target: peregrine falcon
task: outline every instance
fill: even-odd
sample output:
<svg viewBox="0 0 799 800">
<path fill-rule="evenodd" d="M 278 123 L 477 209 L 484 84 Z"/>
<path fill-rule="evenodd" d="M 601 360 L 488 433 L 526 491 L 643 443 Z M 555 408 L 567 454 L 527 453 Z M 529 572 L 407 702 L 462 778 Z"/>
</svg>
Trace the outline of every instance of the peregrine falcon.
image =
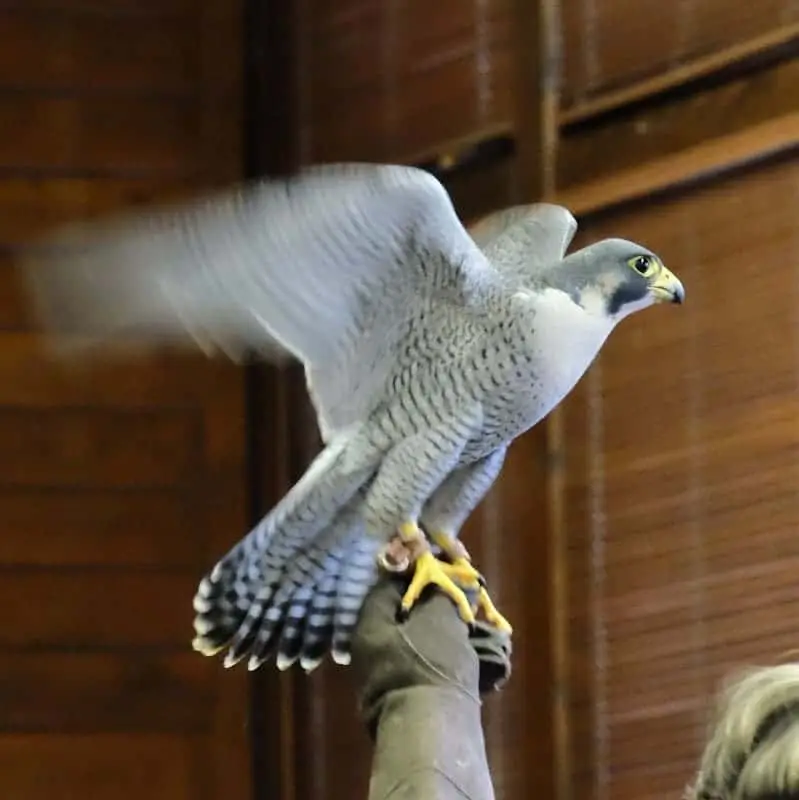
<svg viewBox="0 0 799 800">
<path fill-rule="evenodd" d="M 185 205 L 70 229 L 32 249 L 23 271 L 42 325 L 56 333 L 74 333 L 95 342 L 189 340 L 236 358 L 253 351 L 268 359 L 294 358 L 302 362 L 325 447 L 285 497 L 201 579 L 194 601 L 195 649 L 207 656 L 226 649 L 226 666 L 247 657 L 250 670 L 276 654 L 279 669 L 295 663 L 312 670 L 329 651 L 339 664 L 350 661 L 349 643 L 363 599 L 375 582 L 388 543 L 397 533 L 414 553 L 413 576 L 397 613 L 406 616 L 428 584 L 449 595 L 464 621 L 471 623 L 480 609 L 491 624 L 510 630 L 457 537 L 463 523 L 498 477 L 509 443 L 545 417 L 575 387 L 616 325 L 628 315 L 656 303 L 683 303 L 685 289 L 654 252 L 628 240 L 605 239 L 565 256 L 578 225 L 566 208 L 548 204 L 521 205 L 493 215 L 468 233 L 440 182 L 426 171 L 405 166 L 346 164 L 313 167 L 288 180 L 255 182 Z M 478 598 L 473 608 L 464 589 Z"/>
</svg>

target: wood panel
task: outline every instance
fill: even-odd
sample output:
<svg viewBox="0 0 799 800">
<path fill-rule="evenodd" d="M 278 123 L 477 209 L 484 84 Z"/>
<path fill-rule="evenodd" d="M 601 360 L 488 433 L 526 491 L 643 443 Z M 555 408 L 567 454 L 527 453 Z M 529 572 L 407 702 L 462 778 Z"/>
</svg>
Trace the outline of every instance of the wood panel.
<svg viewBox="0 0 799 800">
<path fill-rule="evenodd" d="M 20 800 L 142 797 L 188 800 L 251 796 L 247 675 L 227 672 L 190 651 L 192 599 L 200 575 L 246 530 L 244 388 L 241 370 L 191 353 L 163 352 L 68 363 L 57 362 L 36 334 L 12 265 L 13 249 L 60 223 L 190 194 L 207 185 L 236 179 L 241 172 L 241 5 L 217 0 L 149 2 L 76 0 L 8 1 L 0 9 L 0 25 L 6 44 L 0 56 L 0 507 L 0 603 L 6 610 L 0 638 L 0 767 L 5 794 Z"/>
<path fill-rule="evenodd" d="M 562 32 L 564 57 L 562 82 L 563 105 L 568 107 L 642 79 L 674 70 L 696 58 L 757 38 L 799 21 L 799 10 L 791 0 L 765 0 L 756 6 L 742 0 L 689 0 L 679 3 L 640 3 L 635 0 L 605 0 L 601 3 L 591 2 L 564 3 Z"/>
<path fill-rule="evenodd" d="M 106 91 L 147 92 L 162 94 L 178 94 L 190 92 L 201 45 L 198 39 L 184 35 L 185 20 L 180 14 L 128 15 L 77 13 L 71 9 L 17 7 L 3 11 L 1 19 L 5 45 L 0 54 L 0 84 L 10 88 L 22 85 L 26 90 L 89 87 L 92 92 Z"/>
<path fill-rule="evenodd" d="M 799 191 L 799 162 L 795 157 L 730 175 L 707 186 L 586 221 L 582 235 L 589 239 L 618 234 L 652 246 L 685 281 L 688 300 L 680 310 L 656 309 L 622 324 L 567 406 L 568 476 L 566 499 L 570 545 L 571 597 L 572 707 L 580 766 L 579 793 L 623 799 L 629 797 L 673 797 L 690 780 L 704 739 L 709 699 L 720 676 L 742 665 L 776 661 L 795 644 L 790 621 L 798 613 L 794 576 L 799 560 L 794 532 L 799 521 L 799 459 L 797 292 L 794 266 L 799 247 L 793 211 Z"/>
<path fill-rule="evenodd" d="M 192 491 L 177 492 L 171 487 L 135 487 L 113 491 L 106 488 L 32 487 L 0 487 L 0 506 L 3 510 L 3 528 L 9 535 L 0 536 L 0 568 L 14 566 L 123 566 L 172 568 L 198 570 L 202 561 L 202 550 L 188 532 L 204 528 L 197 501 Z"/>
<path fill-rule="evenodd" d="M 191 182 L 155 176 L 150 178 L 100 178 L 88 179 L 84 177 L 39 178 L 26 175 L 0 180 L 0 243 L 7 246 L 23 243 L 56 225 L 70 221 L 78 216 L 91 217 L 156 201 L 163 202 L 188 194 Z"/>
<path fill-rule="evenodd" d="M 793 60 L 719 85 L 627 114 L 612 116 L 588 125 L 565 130 L 560 143 L 558 162 L 558 181 L 560 189 L 565 190 L 598 181 L 604 176 L 619 180 L 626 174 L 630 183 L 630 171 L 639 168 L 641 164 L 651 162 L 707 144 L 724 137 L 741 134 L 796 111 L 795 97 L 799 96 L 799 60 Z M 799 144 L 799 128 L 792 133 Z"/>
<path fill-rule="evenodd" d="M 188 409 L 194 405 L 199 392 L 214 378 L 222 380 L 229 375 L 221 362 L 210 362 L 199 359 L 192 353 L 171 354 L 167 352 L 141 353 L 132 358 L 56 360 L 37 336 L 28 333 L 6 332 L 0 337 L 0 368 L 7 381 L 0 385 L 0 405 L 44 412 L 55 407 L 87 407 L 124 410 L 129 414 L 162 405 L 166 396 L 172 409 Z M 21 294 L 16 300 L 24 300 Z M 15 308 L 25 308 L 15 304 Z"/>
<path fill-rule="evenodd" d="M 101 570 L 84 568 L 62 569 L 16 569 L 4 572 L 0 587 L 0 607 L 19 609 L 8 617 L 0 633 L 0 648 L 100 648 L 132 649 L 157 647 L 185 650 L 193 616 L 191 601 L 198 579 L 194 572 L 138 570 Z"/>
<path fill-rule="evenodd" d="M 0 769 L 8 796 L 22 800 L 45 797 L 55 800 L 74 800 L 76 795 L 86 800 L 106 800 L 111 797 L 127 800 L 145 796 L 154 800 L 188 800 L 199 795 L 192 791 L 192 774 L 195 768 L 192 751 L 192 740 L 154 734 L 134 735 L 104 733 L 96 735 L 0 735 Z"/>
<path fill-rule="evenodd" d="M 511 116 L 509 81 L 510 68 L 509 23 L 506 4 L 493 0 L 468 5 L 456 0 L 439 0 L 435 5 L 419 0 L 396 4 L 389 0 L 367 3 L 351 0 L 339 4 L 323 0 L 304 0 L 297 5 L 297 48 L 301 159 L 305 162 L 341 160 L 415 160 L 455 140 L 467 138 L 509 123 Z"/>
<path fill-rule="evenodd" d="M 52 13 L 56 12 L 79 15 L 88 14 L 109 14 L 129 18 L 141 15 L 155 18 L 176 14 L 182 14 L 184 19 L 189 25 L 197 20 L 190 15 L 198 8 L 193 0 L 4 0 L 3 10 Z"/>
<path fill-rule="evenodd" d="M 184 411 L 161 410 L 148 412 L 102 411 L 66 408 L 43 410 L 7 408 L 0 409 L 0 436 L 5 452 L 15 457 L 0 460 L 0 484 L 22 486 L 71 486 L 112 488 L 138 486 L 154 487 L 179 486 L 189 478 L 197 462 L 199 441 L 198 421 Z"/>
<path fill-rule="evenodd" d="M 0 93 L 0 128 L 5 132 L 0 141 L 0 172 L 10 173 L 31 172 L 71 172 L 76 173 L 190 175 L 197 162 L 195 135 L 199 121 L 199 109 L 192 101 L 172 98 L 56 93 L 37 91 L 8 91 Z"/>
<path fill-rule="evenodd" d="M 0 731 L 46 732 L 56 730 L 72 734 L 130 732 L 170 732 L 178 734 L 194 731 L 201 733 L 209 728 L 213 690 L 203 664 L 194 654 L 144 655 L 133 659 L 126 653 L 68 653 L 54 652 L 43 659 L 39 653 L 0 654 Z"/>
</svg>

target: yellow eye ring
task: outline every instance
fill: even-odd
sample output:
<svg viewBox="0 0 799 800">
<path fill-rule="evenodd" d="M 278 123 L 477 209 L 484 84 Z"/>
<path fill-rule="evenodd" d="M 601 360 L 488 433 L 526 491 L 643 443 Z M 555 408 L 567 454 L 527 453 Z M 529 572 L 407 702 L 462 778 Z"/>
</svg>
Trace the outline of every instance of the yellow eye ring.
<svg viewBox="0 0 799 800">
<path fill-rule="evenodd" d="M 647 278 L 653 275 L 657 269 L 657 261 L 653 257 L 646 255 L 639 255 L 628 260 L 627 264 L 637 273 L 643 277 Z"/>
</svg>

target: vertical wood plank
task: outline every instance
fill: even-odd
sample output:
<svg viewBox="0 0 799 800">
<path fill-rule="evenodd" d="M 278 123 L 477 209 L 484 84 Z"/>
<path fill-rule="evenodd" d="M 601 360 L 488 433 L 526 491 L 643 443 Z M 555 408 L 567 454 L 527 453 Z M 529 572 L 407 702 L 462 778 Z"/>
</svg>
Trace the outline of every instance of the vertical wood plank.
<svg viewBox="0 0 799 800">
<path fill-rule="evenodd" d="M 243 128 L 244 106 L 243 68 L 244 64 L 244 1 L 204 0 L 197 14 L 197 35 L 202 43 L 200 73 L 203 98 L 200 117 L 200 175 L 204 185 L 215 186 L 241 179 L 244 168 Z M 246 449 L 245 381 L 243 369 L 223 362 L 215 364 L 217 381 L 206 407 L 206 456 L 212 481 L 212 502 L 207 506 L 211 561 L 220 557 L 250 528 L 247 516 Z M 217 660 L 208 666 L 216 673 L 216 691 L 209 759 L 211 770 L 209 798 L 253 798 L 252 740 L 250 727 L 251 681 L 246 670 L 225 670 Z"/>
<path fill-rule="evenodd" d="M 244 140 L 246 171 L 249 177 L 288 175 L 299 165 L 298 70 L 297 34 L 298 4 L 295 0 L 247 0 L 246 5 L 246 115 L 244 125 Z M 247 367 L 248 481 L 251 499 L 249 512 L 251 524 L 257 521 L 286 493 L 295 477 L 292 453 L 295 423 L 290 386 L 291 380 L 285 371 L 260 365 Z M 251 711 L 254 794 L 255 800 L 295 800 L 299 797 L 297 771 L 303 755 L 298 746 L 296 700 L 303 678 L 292 671 L 280 674 L 270 664 L 252 675 L 252 707 Z"/>
<path fill-rule="evenodd" d="M 6 790 L 21 800 L 149 796 L 173 800 L 249 800 L 251 796 L 248 674 L 231 673 L 191 652 L 191 599 L 202 570 L 245 531 L 243 374 L 239 369 L 198 356 L 167 354 L 70 370 L 48 357 L 30 328 L 25 299 L 14 281 L 9 250 L 55 224 L 237 179 L 241 172 L 241 0 L 169 0 L 165 3 L 79 0 L 47 2 L 4 3 L 0 18 L 17 39 L 0 60 L 0 125 L 2 129 L 0 203 L 0 325 L 0 427 L 7 434 L 0 437 L 0 493 L 6 509 L 0 558 L 7 603 L 19 608 L 2 638 L 0 693 L 7 696 L 0 753 Z"/>
<path fill-rule="evenodd" d="M 537 759 L 528 779 L 541 793 L 562 800 L 571 799 L 568 716 L 568 630 L 565 539 L 563 528 L 563 425 L 561 408 L 556 408 L 544 421 L 513 446 L 507 469 L 513 480 L 516 471 L 525 469 L 519 458 L 521 453 L 538 461 L 540 466 L 534 473 L 542 482 L 533 488 L 540 522 L 534 543 L 527 543 L 519 556 L 526 559 L 533 573 L 527 576 L 531 585 L 537 586 L 537 601 L 545 606 L 545 612 L 537 616 L 537 625 L 524 627 L 519 634 L 535 637 L 538 664 L 530 667 L 522 663 L 521 683 L 534 698 L 536 735 L 540 752 L 549 758 Z M 519 202 L 550 201 L 554 198 L 557 162 L 560 55 L 558 48 L 560 0 L 511 0 L 513 37 L 515 133 L 519 171 L 517 189 Z M 507 559 L 517 555 L 509 551 Z"/>
</svg>

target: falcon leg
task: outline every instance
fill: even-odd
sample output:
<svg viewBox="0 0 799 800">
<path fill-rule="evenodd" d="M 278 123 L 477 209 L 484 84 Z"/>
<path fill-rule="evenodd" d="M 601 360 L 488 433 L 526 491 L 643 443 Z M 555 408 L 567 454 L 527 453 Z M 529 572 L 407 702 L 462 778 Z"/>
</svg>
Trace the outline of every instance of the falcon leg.
<svg viewBox="0 0 799 800">
<path fill-rule="evenodd" d="M 407 618 L 412 608 L 425 588 L 430 585 L 435 585 L 454 602 L 461 618 L 468 624 L 475 622 L 475 614 L 464 591 L 455 582 L 462 570 L 454 565 L 444 563 L 434 557 L 428 546 L 423 533 L 415 523 L 409 522 L 400 526 L 400 536 L 404 543 L 412 549 L 420 548 L 421 552 L 416 558 L 413 578 L 401 601 L 397 616 L 400 621 Z M 476 588 L 480 586 L 473 580 Z"/>
<path fill-rule="evenodd" d="M 467 587 L 477 589 L 477 608 L 482 610 L 487 622 L 501 631 L 511 633 L 511 626 L 495 607 L 486 589 L 484 580 L 473 566 L 467 550 L 452 534 L 458 531 L 485 495 L 499 474 L 505 457 L 506 447 L 502 446 L 475 463 L 461 468 L 450 474 L 429 500 L 422 512 L 421 521 L 433 541 L 443 552 L 452 563 L 448 574 L 457 582 Z"/>
<path fill-rule="evenodd" d="M 448 574 L 456 581 L 468 587 L 478 589 L 478 609 L 482 609 L 487 622 L 503 632 L 512 633 L 512 627 L 505 617 L 499 612 L 490 597 L 485 587 L 485 582 L 482 576 L 472 565 L 470 557 L 464 545 L 456 539 L 440 531 L 430 532 L 430 538 L 444 553 L 452 562 Z"/>
</svg>

